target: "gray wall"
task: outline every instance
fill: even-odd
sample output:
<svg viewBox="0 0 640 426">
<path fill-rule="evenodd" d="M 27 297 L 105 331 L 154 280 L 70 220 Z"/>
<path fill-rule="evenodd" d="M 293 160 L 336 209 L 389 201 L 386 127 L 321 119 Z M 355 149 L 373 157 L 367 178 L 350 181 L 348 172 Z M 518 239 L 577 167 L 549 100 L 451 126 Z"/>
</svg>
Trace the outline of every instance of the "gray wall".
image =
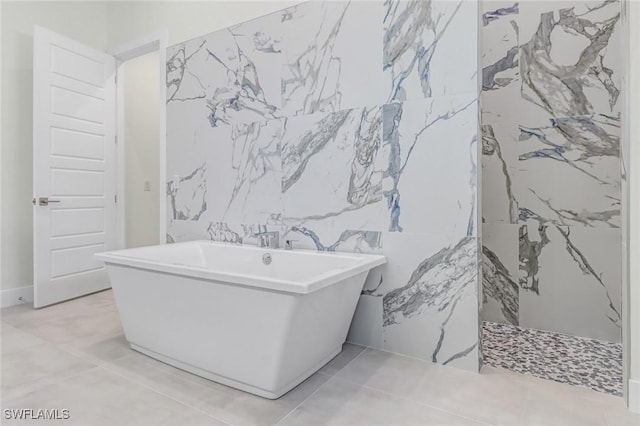
<svg viewBox="0 0 640 426">
<path fill-rule="evenodd" d="M 389 263 L 371 274 L 362 295 L 348 339 L 360 343 L 466 369 L 478 369 L 478 282 L 477 135 L 477 3 L 469 1 L 391 2 L 309 2 L 168 48 L 167 161 L 168 241 L 204 239 L 256 245 L 255 231 L 267 229 L 279 231 L 282 239 L 296 239 L 298 247 L 328 251 L 350 251 L 386 254 Z"/>
<path fill-rule="evenodd" d="M 483 319 L 616 342 L 621 340 L 621 261 L 621 185 L 620 126 L 621 88 L 620 3 L 615 1 L 521 2 L 483 2 L 482 43 L 483 89 L 481 96 L 483 151 Z"/>
</svg>

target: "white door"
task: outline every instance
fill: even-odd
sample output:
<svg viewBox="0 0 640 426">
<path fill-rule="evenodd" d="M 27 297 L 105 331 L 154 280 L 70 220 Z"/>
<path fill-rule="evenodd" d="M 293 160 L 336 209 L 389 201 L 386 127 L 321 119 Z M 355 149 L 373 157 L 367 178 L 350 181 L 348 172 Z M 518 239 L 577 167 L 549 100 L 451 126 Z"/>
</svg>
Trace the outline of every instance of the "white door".
<svg viewBox="0 0 640 426">
<path fill-rule="evenodd" d="M 117 232 L 116 199 L 115 91 L 115 59 L 109 55 L 37 26 L 34 32 L 33 96 L 34 210 L 34 307 L 41 307 L 104 289 L 110 286 L 104 266 L 92 254 L 115 248 Z"/>
</svg>

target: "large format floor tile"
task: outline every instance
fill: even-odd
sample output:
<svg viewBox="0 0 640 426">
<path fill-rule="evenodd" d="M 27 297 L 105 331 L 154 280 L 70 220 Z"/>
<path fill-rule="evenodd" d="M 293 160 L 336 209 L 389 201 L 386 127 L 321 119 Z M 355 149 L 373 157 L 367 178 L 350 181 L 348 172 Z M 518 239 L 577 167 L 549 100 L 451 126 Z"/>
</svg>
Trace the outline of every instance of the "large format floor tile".
<svg viewBox="0 0 640 426">
<path fill-rule="evenodd" d="M 344 368 L 336 377 L 362 385 L 381 390 L 442 409 L 456 414 L 492 424 L 513 425 L 522 423 L 526 405 L 523 395 L 526 391 L 525 385 L 502 374 L 477 374 L 457 369 L 430 364 L 411 358 L 373 350 L 369 350 Z"/>
<path fill-rule="evenodd" d="M 119 333 L 112 336 L 99 336 L 93 339 L 86 339 L 69 342 L 59 345 L 60 348 L 78 357 L 89 361 L 98 365 L 115 361 L 119 359 L 135 353 L 130 347 L 123 333 Z"/>
<path fill-rule="evenodd" d="M 236 425 L 266 425 L 275 423 L 282 418 L 326 382 L 329 376 L 319 373 L 314 375 L 285 395 L 277 400 L 269 400 L 216 383 L 172 367 L 143 355 L 134 353 L 104 366 L 108 369 L 133 381 L 144 385 L 183 403 L 196 407 L 200 410 L 228 423 Z"/>
<path fill-rule="evenodd" d="M 5 308 L 0 311 L 0 318 L 5 322 L 17 326 L 22 326 L 27 324 L 42 323 L 53 320 L 58 320 L 69 317 L 90 316 L 98 310 L 102 309 L 107 310 L 116 311 L 112 291 L 108 290 L 101 292 L 92 294 L 88 296 L 75 299 L 66 302 L 53 305 L 40 309 L 35 309 L 29 304 L 23 304 Z"/>
<path fill-rule="evenodd" d="M 317 373 L 294 389 L 277 400 L 268 400 L 227 387 L 223 392 L 209 393 L 207 399 L 197 407 L 203 411 L 209 413 L 226 422 L 237 426 L 252 425 L 273 425 L 279 421 L 322 386 L 327 381 L 328 376 Z"/>
<path fill-rule="evenodd" d="M 23 331 L 3 321 L 1 325 L 0 336 L 2 344 L 2 355 L 4 356 L 14 352 L 26 349 L 46 342 L 45 340 L 31 334 Z"/>
<path fill-rule="evenodd" d="M 85 312 L 82 316 L 82 321 L 78 321 L 77 317 L 73 315 L 67 315 L 58 317 L 44 321 L 37 321 L 29 322 L 20 326 L 22 330 L 33 334 L 53 343 L 64 343 L 76 341 L 92 341 L 100 337 L 111 336 L 122 332 L 118 314 L 115 310 L 100 308 L 95 308 L 89 312 Z"/>
<path fill-rule="evenodd" d="M 10 408 L 47 408 L 52 407 L 69 410 L 70 419 L 63 424 L 84 425 L 173 425 L 180 424 L 203 425 L 222 425 L 225 424 L 159 393 L 98 367 L 70 378 L 42 388 L 16 399 L 7 401 L 3 406 Z M 21 424 L 31 424 L 27 421 Z"/>
<path fill-rule="evenodd" d="M 284 426 L 327 425 L 418 425 L 422 426 L 437 425 L 478 425 L 483 424 L 447 412 L 433 407 L 417 403 L 413 401 L 370 388 L 357 385 L 334 377 L 325 385 L 284 419 L 280 424 Z"/>
<path fill-rule="evenodd" d="M 2 369 L 1 386 L 3 399 L 26 392 L 30 388 L 55 381 L 78 373 L 93 367 L 93 364 L 61 350 L 49 343 L 43 343 L 23 349 L 14 351 L 2 356 Z"/>
<path fill-rule="evenodd" d="M 627 412 L 622 398 L 492 367 L 485 366 L 481 375 L 346 343 L 340 354 L 309 379 L 278 400 L 268 400 L 224 386 L 180 370 L 131 350 L 122 332 L 111 291 L 106 291 L 36 311 L 25 305 L 2 310 L 2 408 L 30 408 L 69 409 L 71 418 L 63 424 L 90 426 L 99 425 L 133 426 L 138 425 L 337 425 L 445 425 L 584 426 L 591 425 L 614 426 L 640 425 L 640 416 Z M 6 421 L 2 424 L 33 424 L 34 420 Z M 37 424 L 48 424 L 39 419 Z"/>
</svg>

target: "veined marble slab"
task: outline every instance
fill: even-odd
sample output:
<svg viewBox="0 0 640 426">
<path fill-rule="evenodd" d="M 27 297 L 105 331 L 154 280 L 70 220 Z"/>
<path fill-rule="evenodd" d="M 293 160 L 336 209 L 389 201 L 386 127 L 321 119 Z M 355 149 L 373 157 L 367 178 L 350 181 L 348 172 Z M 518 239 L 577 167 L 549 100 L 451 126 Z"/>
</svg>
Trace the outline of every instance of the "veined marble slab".
<svg viewBox="0 0 640 426">
<path fill-rule="evenodd" d="M 519 54 L 518 24 L 519 2 L 491 1 L 482 1 L 482 45 L 481 64 L 483 69 L 482 80 L 482 91 L 496 90 L 513 84 L 519 86 L 519 66 L 518 62 Z"/>
<path fill-rule="evenodd" d="M 209 219 L 213 221 L 244 223 L 262 223 L 280 214 L 282 209 L 280 193 L 281 169 L 281 159 L 280 146 L 283 129 L 283 120 L 276 119 L 264 122 L 255 122 L 247 124 L 234 124 L 230 130 L 220 128 L 220 132 L 225 134 L 216 144 L 212 144 L 209 151 L 208 190 Z"/>
<path fill-rule="evenodd" d="M 321 221 L 308 221 L 301 225 L 284 225 L 283 241 L 289 240 L 293 240 L 294 247 L 321 251 L 350 252 L 376 254 L 381 253 L 382 249 L 381 232 L 375 231 L 342 229 L 332 226 L 332 223 L 320 220 Z"/>
<path fill-rule="evenodd" d="M 518 178 L 518 159 L 515 150 L 518 141 L 516 134 L 508 131 L 511 126 L 503 127 L 498 124 L 482 124 L 481 128 L 482 146 L 482 188 L 483 205 L 482 218 L 487 223 L 518 223 L 518 202 L 516 198 L 515 184 L 514 180 Z"/>
<path fill-rule="evenodd" d="M 282 245 L 286 239 L 296 240 L 293 247 L 329 251 L 385 253 L 390 263 L 368 275 L 349 337 L 352 341 L 472 370 L 478 370 L 478 168 L 477 4 L 472 1 L 440 1 L 308 2 L 168 48 L 167 75 L 167 195 L 170 205 L 167 241 L 206 239 L 236 244 L 259 244 L 256 232 L 279 231 Z M 512 62 L 508 69 L 496 71 L 494 80 L 503 84 L 516 69 Z"/>
<path fill-rule="evenodd" d="M 477 4 L 472 1 L 424 1 L 416 0 L 410 1 L 384 0 L 384 31 L 383 62 L 386 88 L 385 92 L 386 102 L 394 102 L 477 91 Z"/>
<path fill-rule="evenodd" d="M 520 7 L 520 14 L 528 18 L 520 20 L 520 38 L 521 42 L 520 59 L 523 97 L 544 113 L 554 117 L 563 117 L 599 114 L 618 116 L 620 111 L 620 96 L 622 63 L 619 51 L 619 34 L 621 9 L 619 1 L 577 2 L 523 2 Z"/>
<path fill-rule="evenodd" d="M 383 267 L 382 282 L 378 288 L 372 291 L 372 295 L 383 295 L 383 326 L 384 348 L 420 358 L 473 370 L 477 367 L 478 358 L 477 239 L 473 237 L 466 237 L 443 246 L 433 242 L 429 235 L 385 232 L 383 236 L 383 252 L 389 262 Z"/>
<path fill-rule="evenodd" d="M 519 231 L 520 283 L 520 326 L 554 331 L 614 342 L 621 342 L 621 272 L 620 261 L 621 251 L 620 230 L 563 226 L 531 219 L 521 226 Z"/>
<path fill-rule="evenodd" d="M 497 2 L 483 3 L 483 82 L 481 123 L 483 136 L 482 176 L 483 184 L 483 318 L 490 320 L 619 342 L 618 315 L 619 311 L 620 269 L 621 184 L 624 174 L 620 152 L 619 98 L 621 62 L 619 54 L 620 1 Z M 513 274 L 515 253 L 520 256 L 520 272 Z M 509 57 L 510 48 L 519 44 L 520 52 Z M 519 245 L 513 228 L 519 223 Z M 519 56 L 519 74 L 512 66 Z"/>
<path fill-rule="evenodd" d="M 491 223 L 483 225 L 482 244 L 483 293 L 482 320 L 517 325 L 519 321 L 519 293 L 518 224 Z"/>
<path fill-rule="evenodd" d="M 339 231 L 350 230 L 382 231 L 382 181 L 384 162 L 380 157 L 382 124 L 382 112 L 380 107 L 372 107 L 286 118 L 282 144 L 282 175 L 283 223 L 300 228 L 309 227 L 308 223 L 322 221 Z"/>
<path fill-rule="evenodd" d="M 559 224 L 592 227 L 620 227 L 620 201 L 621 197 L 619 145 L 620 123 L 618 119 L 603 115 L 557 118 L 529 126 L 521 123 L 520 146 L 520 168 L 516 197 L 519 204 L 521 221 L 534 216 Z"/>
<path fill-rule="evenodd" d="M 167 161 L 166 173 L 167 181 L 165 191 L 167 198 L 167 219 L 172 220 L 197 220 L 206 215 L 207 207 L 207 178 L 209 145 L 211 138 L 210 128 L 205 121 L 195 119 L 185 114 L 183 121 L 176 118 L 187 111 L 181 106 L 169 104 L 167 108 L 167 145 L 166 149 Z M 172 141 L 180 141 L 180 143 L 172 143 Z"/>
<path fill-rule="evenodd" d="M 387 208 L 385 228 L 393 232 L 418 232 L 436 235 L 447 240 L 476 235 L 477 159 L 477 97 L 472 93 L 465 95 L 433 98 L 385 105 L 383 109 L 384 125 L 384 157 L 388 158 L 383 187 Z"/>
<path fill-rule="evenodd" d="M 182 176 L 178 175 L 174 175 L 172 179 L 167 182 L 166 190 L 168 200 L 169 218 L 179 220 L 197 220 L 207 211 L 206 196 L 207 187 L 206 178 L 206 163 L 193 170 L 190 174 Z"/>
<path fill-rule="evenodd" d="M 167 227 L 166 243 L 172 243 L 208 239 L 207 228 L 209 224 L 206 220 L 174 220 L 168 220 Z"/>
<path fill-rule="evenodd" d="M 282 100 L 283 114 L 289 116 L 322 112 L 335 112 L 356 107 L 380 104 L 384 102 L 382 79 L 382 30 L 383 8 L 381 2 L 325 1 L 321 2 L 307 2 L 284 10 L 281 14 L 283 37 Z"/>
<path fill-rule="evenodd" d="M 518 23 L 520 2 L 496 1 L 484 1 L 482 5 L 482 46 L 481 63 L 483 70 L 483 79 L 481 95 L 482 170 L 483 221 L 487 223 L 518 223 L 518 206 L 514 192 L 514 188 L 518 165 L 517 147 L 518 135 L 518 107 L 521 101 L 521 92 L 518 61 L 519 55 Z"/>
<path fill-rule="evenodd" d="M 242 224 L 236 223 L 214 222 L 203 220 L 191 221 L 173 220 L 168 222 L 167 237 L 167 242 L 173 243 L 177 242 L 199 240 L 208 240 L 233 244 L 239 244 L 260 245 L 260 237 L 256 235 L 259 232 L 272 231 L 283 233 L 282 227 L 277 225 L 265 224 Z"/>
<path fill-rule="evenodd" d="M 167 103 L 185 103 L 190 114 L 196 114 L 202 119 L 206 119 L 211 127 L 223 127 L 238 123 L 272 119 L 279 117 L 280 99 L 280 72 L 281 56 L 279 42 L 280 34 L 279 15 L 273 14 L 222 30 L 167 48 Z"/>
</svg>

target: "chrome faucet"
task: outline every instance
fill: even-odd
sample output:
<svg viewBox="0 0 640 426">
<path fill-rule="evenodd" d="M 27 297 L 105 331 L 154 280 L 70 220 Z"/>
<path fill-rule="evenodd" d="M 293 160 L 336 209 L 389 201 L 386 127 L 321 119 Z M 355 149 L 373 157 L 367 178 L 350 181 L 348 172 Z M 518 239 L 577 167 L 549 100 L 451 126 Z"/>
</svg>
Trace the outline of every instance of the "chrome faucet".
<svg viewBox="0 0 640 426">
<path fill-rule="evenodd" d="M 259 238 L 260 247 L 265 248 L 279 248 L 279 231 L 262 231 L 254 234 L 254 236 Z"/>
</svg>

